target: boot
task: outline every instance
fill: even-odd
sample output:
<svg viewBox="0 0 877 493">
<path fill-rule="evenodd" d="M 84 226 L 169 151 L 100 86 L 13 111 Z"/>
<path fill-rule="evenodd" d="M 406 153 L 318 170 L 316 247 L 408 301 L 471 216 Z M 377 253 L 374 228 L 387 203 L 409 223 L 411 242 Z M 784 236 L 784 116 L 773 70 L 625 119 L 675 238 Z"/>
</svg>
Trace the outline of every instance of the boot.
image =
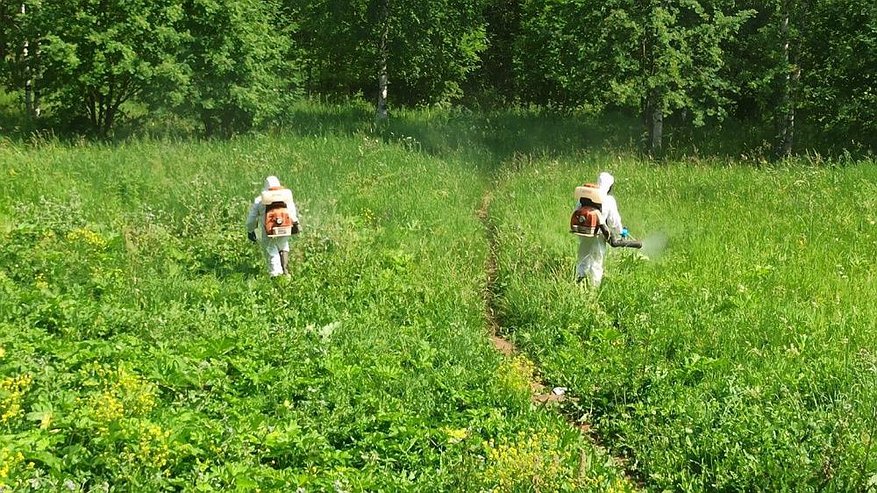
<svg viewBox="0 0 877 493">
<path fill-rule="evenodd" d="M 287 251 L 280 251 L 279 253 L 280 257 L 281 265 L 283 272 L 284 276 L 289 274 L 288 266 L 288 262 L 289 252 Z"/>
</svg>

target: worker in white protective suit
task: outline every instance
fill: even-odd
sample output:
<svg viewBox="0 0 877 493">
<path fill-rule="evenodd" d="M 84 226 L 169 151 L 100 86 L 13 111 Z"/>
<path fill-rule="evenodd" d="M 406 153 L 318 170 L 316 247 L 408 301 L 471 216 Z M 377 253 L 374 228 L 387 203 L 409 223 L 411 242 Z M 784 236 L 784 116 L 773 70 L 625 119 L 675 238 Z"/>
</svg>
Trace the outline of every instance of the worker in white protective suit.
<svg viewBox="0 0 877 493">
<path fill-rule="evenodd" d="M 299 233 L 299 219 L 291 191 L 283 187 L 276 176 L 268 176 L 265 181 L 262 193 L 256 197 L 249 211 L 246 221 L 246 227 L 248 239 L 253 242 L 259 242 L 266 259 L 269 275 L 273 277 L 288 274 L 289 248 L 290 235 Z M 256 229 L 261 232 L 257 240 Z"/>
<path fill-rule="evenodd" d="M 576 270 L 576 282 L 580 282 L 585 279 L 594 287 L 599 287 L 603 277 L 603 263 L 610 239 L 605 234 L 589 237 L 579 236 L 578 260 Z M 623 225 L 616 201 L 612 194 L 615 179 L 609 172 L 600 172 L 596 185 L 602 198 L 601 223 L 605 226 L 604 230 L 614 237 L 627 237 L 626 230 Z"/>
</svg>

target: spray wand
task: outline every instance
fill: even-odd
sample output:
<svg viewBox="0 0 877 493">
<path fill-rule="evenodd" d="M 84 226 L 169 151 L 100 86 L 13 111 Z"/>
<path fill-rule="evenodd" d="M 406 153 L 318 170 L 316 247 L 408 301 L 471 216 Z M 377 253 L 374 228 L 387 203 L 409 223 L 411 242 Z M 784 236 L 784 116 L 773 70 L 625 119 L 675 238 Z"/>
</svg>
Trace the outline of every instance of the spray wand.
<svg viewBox="0 0 877 493">
<path fill-rule="evenodd" d="M 612 235 L 607 235 L 610 246 L 617 248 L 630 248 L 639 249 L 643 246 L 642 242 L 631 237 L 627 228 L 623 228 L 620 237 L 616 237 Z"/>
</svg>

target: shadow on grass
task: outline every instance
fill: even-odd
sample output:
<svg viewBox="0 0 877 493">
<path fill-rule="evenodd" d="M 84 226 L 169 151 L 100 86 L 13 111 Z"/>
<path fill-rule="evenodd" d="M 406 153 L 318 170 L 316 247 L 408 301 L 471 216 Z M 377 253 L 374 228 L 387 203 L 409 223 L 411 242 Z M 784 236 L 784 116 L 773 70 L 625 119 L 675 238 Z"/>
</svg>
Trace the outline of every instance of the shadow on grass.
<svg viewBox="0 0 877 493">
<path fill-rule="evenodd" d="M 353 104 L 344 106 L 303 105 L 294 109 L 289 115 L 289 125 L 282 130 L 303 136 L 352 135 L 367 135 L 376 136 L 385 142 L 399 144 L 411 150 L 442 158 L 462 158 L 477 166 L 492 169 L 518 156 L 530 155 L 554 157 L 575 156 L 597 149 L 623 149 L 635 152 L 640 131 L 638 122 L 620 115 L 599 118 L 534 110 L 514 109 L 486 112 L 472 112 L 465 110 L 426 109 L 397 111 L 385 122 L 376 122 L 372 109 L 366 106 Z"/>
<path fill-rule="evenodd" d="M 277 121 L 255 131 L 281 136 L 290 134 L 302 136 L 359 135 L 368 136 L 441 158 L 463 159 L 486 171 L 492 171 L 512 161 L 525 161 L 530 156 L 555 158 L 580 156 L 595 151 L 642 154 L 645 132 L 641 120 L 632 113 L 619 110 L 598 115 L 569 112 L 558 112 L 540 108 L 512 108 L 488 111 L 471 111 L 464 108 L 442 109 L 402 109 L 392 112 L 387 122 L 376 122 L 373 107 L 366 101 L 350 101 L 340 104 L 330 104 L 309 100 L 302 100 L 292 105 Z M 762 125 L 730 120 L 697 128 L 676 116 L 665 118 L 664 132 L 664 160 L 732 160 L 740 164 L 762 165 L 774 160 L 773 133 Z M 15 95 L 0 93 L 0 135 L 14 141 L 37 143 L 42 140 L 73 141 L 91 140 L 118 143 L 144 138 L 180 142 L 210 140 L 199 132 L 197 123 L 171 114 L 157 113 L 121 120 L 110 137 L 103 139 L 55 127 L 50 119 L 34 122 L 25 119 L 16 108 Z M 831 136 L 800 126 L 798 130 L 797 148 L 804 161 L 819 164 L 824 160 L 839 158 L 844 161 L 872 157 L 877 141 L 857 141 L 845 136 Z"/>
<path fill-rule="evenodd" d="M 222 279 L 237 276 L 247 279 L 252 279 L 262 277 L 268 277 L 264 267 L 258 266 L 252 262 L 243 260 L 232 262 L 223 259 L 216 255 L 207 255 L 200 259 L 201 264 L 197 270 L 199 274 L 211 274 L 218 278 Z"/>
<path fill-rule="evenodd" d="M 646 136 L 641 120 L 628 112 L 618 111 L 595 115 L 553 112 L 548 110 L 512 108 L 496 111 L 471 111 L 464 109 L 438 109 L 400 110 L 392 113 L 388 121 L 381 123 L 375 121 L 373 109 L 364 102 L 333 106 L 303 102 L 291 110 L 283 130 L 300 135 L 374 135 L 389 143 L 395 143 L 442 158 L 455 157 L 465 159 L 480 167 L 496 168 L 513 158 L 522 156 L 573 157 L 595 150 L 642 155 Z M 662 160 L 708 161 L 712 159 L 731 160 L 742 165 L 763 165 L 776 161 L 773 132 L 763 125 L 730 119 L 698 128 L 674 115 L 665 119 Z M 802 125 L 798 130 L 798 162 L 820 164 L 828 160 L 852 161 L 871 158 L 877 143 L 832 137 Z"/>
</svg>

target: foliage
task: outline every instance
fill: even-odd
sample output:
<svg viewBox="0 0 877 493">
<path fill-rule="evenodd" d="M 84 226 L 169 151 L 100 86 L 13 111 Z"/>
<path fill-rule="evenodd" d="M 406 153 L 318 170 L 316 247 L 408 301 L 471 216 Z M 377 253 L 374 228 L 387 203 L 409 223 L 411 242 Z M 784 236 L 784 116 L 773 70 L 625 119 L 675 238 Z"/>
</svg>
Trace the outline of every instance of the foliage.
<svg viewBox="0 0 877 493">
<path fill-rule="evenodd" d="M 186 95 L 183 106 L 201 119 L 207 135 L 226 135 L 250 129 L 254 125 L 278 116 L 282 108 L 286 108 L 296 92 L 296 79 L 292 64 L 283 60 L 291 51 L 290 38 L 277 30 L 271 19 L 277 5 L 259 0 L 239 1 L 217 0 L 191 0 L 184 3 L 185 14 L 182 28 L 187 34 L 185 62 L 191 71 L 190 81 L 191 89 Z"/>
<path fill-rule="evenodd" d="M 21 5 L 13 2 L 4 2 L 0 7 L 0 26 L 4 26 L 0 31 L 0 70 L 0 84 L 13 86 L 18 82 L 17 77 L 14 77 L 15 73 L 13 61 L 21 54 L 22 42 L 25 38 L 22 28 L 23 24 L 19 19 Z"/>
<path fill-rule="evenodd" d="M 648 121 L 654 111 L 666 116 L 682 109 L 694 125 L 701 126 L 707 118 L 723 118 L 727 107 L 728 80 L 723 76 L 724 47 L 749 13 L 717 2 L 637 2 L 626 0 L 599 3 L 588 0 L 548 1 L 533 0 L 524 2 L 524 35 L 520 37 L 518 67 L 522 78 L 530 80 L 528 98 L 540 102 L 576 107 L 587 106 L 592 108 L 617 107 L 633 108 Z"/>
<path fill-rule="evenodd" d="M 388 21 L 383 23 L 381 8 L 384 2 L 376 0 L 349 2 L 332 1 L 316 3 L 289 0 L 290 9 L 302 23 L 296 38 L 310 58 L 308 84 L 310 90 L 320 94 L 333 95 L 365 94 L 368 99 L 377 94 L 381 32 L 387 27 L 388 68 L 391 86 L 390 99 L 401 105 L 430 104 L 447 102 L 460 98 L 462 81 L 478 66 L 480 54 L 485 48 L 485 29 L 481 11 L 484 1 L 466 2 L 458 0 L 390 1 Z"/>
<path fill-rule="evenodd" d="M 178 94 L 172 89 L 185 80 L 185 69 L 177 55 L 182 46 L 183 37 L 175 26 L 184 13 L 178 0 L 121 2 L 117 1 L 78 0 L 72 1 L 44 0 L 33 3 L 26 19 L 29 31 L 40 35 L 40 83 L 44 100 L 53 107 L 56 118 L 66 121 L 84 120 L 91 130 L 106 136 L 122 112 L 122 106 L 126 101 Z"/>
<path fill-rule="evenodd" d="M 388 98 L 394 112 L 411 107 L 433 106 L 502 109 L 529 107 L 640 119 L 645 129 L 645 147 L 655 154 L 677 149 L 679 141 L 724 132 L 729 141 L 746 134 L 748 141 L 732 153 L 750 152 L 746 147 L 773 147 L 778 157 L 807 152 L 866 155 L 875 150 L 875 28 L 877 9 L 873 2 L 777 0 L 594 1 L 590 0 L 403 0 L 309 1 L 299 0 L 164 0 L 157 2 L 26 0 L 3 3 L 0 12 L 0 82 L 7 94 L 18 94 L 30 80 L 32 90 L 19 103 L 26 124 L 5 124 L 23 133 L 39 128 L 58 133 L 111 134 L 119 118 L 133 131 L 201 125 L 206 134 L 226 136 L 254 129 L 293 125 L 287 114 L 291 102 L 305 94 L 315 100 L 375 100 L 384 75 L 389 78 Z"/>
<path fill-rule="evenodd" d="M 521 0 L 495 0 L 486 3 L 484 13 L 486 47 L 481 55 L 481 63 L 478 68 L 471 76 L 466 87 L 466 93 L 470 101 L 474 99 L 480 104 L 493 108 L 519 103 L 523 92 L 520 86 L 526 85 L 526 80 L 519 80 L 515 71 L 515 59 L 521 57 L 516 53 L 518 40 L 522 37 L 521 26 Z"/>
<path fill-rule="evenodd" d="M 794 109 L 798 115 L 795 147 L 801 150 L 814 148 L 819 141 L 835 149 L 873 148 L 873 131 L 869 125 L 875 84 L 870 75 L 876 66 L 873 27 L 877 21 L 877 8 L 870 4 L 844 1 L 816 2 L 775 1 L 743 3 L 758 12 L 742 28 L 741 34 L 728 57 L 733 83 L 736 88 L 737 115 L 749 122 L 766 124 L 774 132 L 782 126 L 782 113 Z M 795 87 L 787 88 L 791 77 L 800 73 L 800 80 Z M 783 102 L 784 92 L 791 89 L 792 101 Z"/>
<path fill-rule="evenodd" d="M 806 67 L 803 77 L 804 93 L 803 109 L 808 122 L 820 131 L 828 133 L 829 139 L 839 148 L 852 149 L 862 146 L 873 149 L 877 146 L 874 136 L 877 132 L 877 42 L 877 4 L 847 1 L 817 2 L 813 5 L 805 39 L 805 56 L 801 63 Z M 805 139 L 801 147 L 809 145 L 809 139 Z"/>
</svg>

